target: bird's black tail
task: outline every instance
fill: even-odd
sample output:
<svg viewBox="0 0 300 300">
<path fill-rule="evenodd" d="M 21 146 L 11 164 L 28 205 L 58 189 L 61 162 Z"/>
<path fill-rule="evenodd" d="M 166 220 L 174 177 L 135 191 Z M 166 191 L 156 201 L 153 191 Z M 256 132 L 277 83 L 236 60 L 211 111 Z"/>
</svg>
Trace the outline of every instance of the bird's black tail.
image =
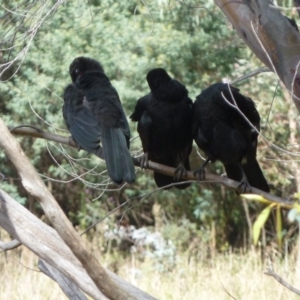
<svg viewBox="0 0 300 300">
<path fill-rule="evenodd" d="M 268 184 L 258 163 L 256 159 L 256 158 L 252 159 L 248 159 L 246 163 L 244 165 L 243 163 L 243 168 L 247 177 L 248 181 L 250 185 L 266 192 L 270 192 L 270 189 Z"/>
<path fill-rule="evenodd" d="M 132 184 L 135 180 L 135 170 L 133 162 L 128 149 L 126 139 L 121 129 L 119 128 L 112 128 L 102 127 L 102 145 L 108 173 L 113 182 L 120 184 L 124 181 Z"/>
<path fill-rule="evenodd" d="M 179 189 L 184 189 L 190 186 L 191 183 L 183 183 L 186 180 L 181 179 L 177 180 L 176 175 L 175 173 L 173 177 L 172 176 L 168 176 L 157 172 L 154 172 L 154 178 L 155 182 L 158 187 L 162 187 L 165 189 L 168 189 L 172 187 L 172 186 L 171 186 L 164 188 L 164 187 L 169 185 L 172 184 L 176 184 L 174 186 Z M 191 170 L 190 169 L 189 159 L 188 157 L 185 161 L 184 166 L 187 171 Z M 164 162 L 158 162 L 172 167 L 177 167 L 176 164 L 172 164 Z M 175 183 L 180 183 L 182 184 L 177 184 Z"/>
<path fill-rule="evenodd" d="M 258 163 L 256 159 L 257 158 L 248 159 L 247 162 L 242 164 L 242 167 L 246 175 L 248 181 L 250 185 L 263 191 L 267 192 L 271 191 L 268 184 Z M 237 164 L 228 164 L 224 165 L 228 178 L 238 181 L 242 181 L 242 173 L 239 165 Z"/>
</svg>

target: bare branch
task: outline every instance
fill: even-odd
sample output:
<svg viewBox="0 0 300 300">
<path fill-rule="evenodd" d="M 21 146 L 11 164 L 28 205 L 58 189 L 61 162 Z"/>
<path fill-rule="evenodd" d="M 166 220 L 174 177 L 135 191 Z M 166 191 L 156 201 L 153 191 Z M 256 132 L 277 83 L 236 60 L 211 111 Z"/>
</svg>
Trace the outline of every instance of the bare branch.
<svg viewBox="0 0 300 300">
<path fill-rule="evenodd" d="M 268 260 L 268 264 L 267 271 L 263 273 L 272 277 L 281 284 L 288 289 L 293 292 L 297 294 L 298 295 L 300 295 L 300 290 L 295 288 L 274 272 L 273 266 L 270 256 Z"/>
<path fill-rule="evenodd" d="M 205 181 L 199 181 L 195 177 L 192 171 L 188 171 L 186 176 L 181 178 L 201 183 L 219 183 L 227 187 L 232 189 L 237 190 L 240 183 L 236 181 L 230 179 L 226 177 L 213 174 L 205 174 Z M 288 206 L 293 205 L 294 201 L 287 199 L 282 198 L 265 192 L 251 186 L 252 193 L 259 195 L 270 201 L 284 205 Z M 167 175 L 174 176 L 175 168 L 170 167 L 153 162 L 149 160 L 149 165 L 148 169 Z M 135 165 L 137 165 L 137 159 L 134 159 Z"/>
<path fill-rule="evenodd" d="M 42 131 L 38 131 L 30 128 L 18 128 L 11 133 L 26 136 L 31 136 L 41 138 L 48 140 L 48 136 L 51 141 L 55 141 L 73 147 L 78 148 L 74 142 L 71 137 L 65 137 L 55 134 L 47 132 Z M 229 188 L 233 189 L 237 189 L 240 183 L 236 181 L 230 179 L 226 177 L 212 174 L 206 174 L 205 181 L 201 181 L 201 183 L 219 183 Z M 252 193 L 263 196 L 266 199 L 270 201 L 285 205 L 293 205 L 294 202 L 288 199 L 286 199 L 267 193 L 256 188 L 252 187 Z M 171 176 L 174 176 L 175 168 L 170 167 L 153 162 L 149 160 L 149 166 L 145 169 L 147 169 Z M 187 172 L 187 176 L 182 178 L 191 181 L 199 181 L 192 172 Z M 135 157 L 133 158 L 135 166 L 140 167 L 139 159 Z M 14 128 L 10 126 L 9 128 Z"/>
<path fill-rule="evenodd" d="M 8 128 L 11 132 L 12 134 L 17 135 L 26 136 L 45 139 L 51 141 L 57 142 L 66 145 L 76 148 L 78 148 L 78 146 L 75 142 L 71 136 L 67 137 L 52 133 L 48 132 L 46 132 L 34 126 L 28 125 L 22 125 L 14 127 L 12 126 L 8 126 Z"/>
<path fill-rule="evenodd" d="M 15 239 L 12 241 L 8 242 L 4 242 L 0 241 L 0 248 L 4 251 L 6 251 L 14 249 L 20 246 L 21 244 L 22 246 L 22 243 Z"/>
<path fill-rule="evenodd" d="M 230 84 L 234 84 L 242 81 L 257 75 L 261 73 L 270 72 L 272 71 L 267 67 L 262 67 L 260 68 L 259 68 L 253 71 L 246 73 L 248 74 L 242 75 L 242 76 L 231 81 Z"/>
</svg>

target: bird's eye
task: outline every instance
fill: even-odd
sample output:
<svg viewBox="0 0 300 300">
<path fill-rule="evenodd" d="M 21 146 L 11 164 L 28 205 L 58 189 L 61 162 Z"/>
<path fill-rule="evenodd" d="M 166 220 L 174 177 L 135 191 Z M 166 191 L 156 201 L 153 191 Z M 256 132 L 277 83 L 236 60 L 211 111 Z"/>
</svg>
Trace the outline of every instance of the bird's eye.
<svg viewBox="0 0 300 300">
<path fill-rule="evenodd" d="M 75 74 L 79 74 L 79 69 L 75 69 Z"/>
</svg>

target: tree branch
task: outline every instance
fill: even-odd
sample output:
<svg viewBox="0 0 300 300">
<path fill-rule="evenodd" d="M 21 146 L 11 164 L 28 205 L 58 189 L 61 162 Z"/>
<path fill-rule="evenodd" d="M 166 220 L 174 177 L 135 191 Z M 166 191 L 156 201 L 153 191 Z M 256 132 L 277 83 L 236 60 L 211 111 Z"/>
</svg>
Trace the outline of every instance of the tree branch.
<svg viewBox="0 0 300 300">
<path fill-rule="evenodd" d="M 235 79 L 230 82 L 230 84 L 234 84 L 242 81 L 257 75 L 261 73 L 270 72 L 272 71 L 267 67 L 262 67 L 260 68 L 259 68 L 250 72 L 248 72 L 244 75 L 240 76 L 240 77 Z"/>
<path fill-rule="evenodd" d="M 13 134 L 25 136 L 30 136 L 44 139 L 53 141 L 67 145 L 75 148 L 79 148 L 78 147 L 71 137 L 65 137 L 55 134 L 47 132 L 40 130 L 36 130 L 31 128 L 27 128 L 23 127 L 12 131 Z M 206 174 L 205 180 L 200 183 L 219 183 L 229 188 L 236 190 L 240 183 L 238 182 L 222 176 L 211 174 Z M 286 199 L 267 193 L 256 188 L 252 187 L 252 193 L 259 195 L 270 201 L 281 204 L 286 205 L 293 205 L 294 202 L 288 199 Z M 145 169 L 147 169 L 167 175 L 174 176 L 175 168 L 170 167 L 153 162 L 149 160 L 149 166 Z M 184 176 L 183 179 L 200 182 L 194 175 L 190 170 L 185 178 Z M 140 167 L 139 159 L 135 157 L 133 159 L 135 166 Z M 9 126 L 8 128 L 17 128 L 15 127 Z"/>
<path fill-rule="evenodd" d="M 67 137 L 52 133 L 48 132 L 46 132 L 34 126 L 30 125 L 22 125 L 18 126 L 7 126 L 11 133 L 15 135 L 27 136 L 32 137 L 45 139 L 47 140 L 56 142 L 76 148 L 78 148 L 78 146 L 73 139 L 72 136 Z"/>
<path fill-rule="evenodd" d="M 237 190 L 238 186 L 239 186 L 240 182 L 235 181 L 225 177 L 213 174 L 205 174 L 205 180 L 201 181 L 197 180 L 192 172 L 188 171 L 186 176 L 181 178 L 188 180 L 195 181 L 202 183 L 219 183 L 227 187 L 232 189 Z M 253 187 L 251 187 L 253 193 L 261 196 L 270 201 L 284 205 L 290 206 L 294 204 L 294 201 L 287 199 L 282 198 L 265 192 Z M 148 169 L 170 176 L 174 176 L 175 170 L 177 169 L 163 165 L 150 161 Z M 137 165 L 138 161 L 135 157 L 135 165 Z"/>
<path fill-rule="evenodd" d="M 264 274 L 268 275 L 272 277 L 281 284 L 288 289 L 293 292 L 297 294 L 298 295 L 300 295 L 300 290 L 297 289 L 291 285 L 278 275 L 275 272 L 273 268 L 273 266 L 270 256 L 268 260 L 268 265 L 267 270 Z"/>
</svg>

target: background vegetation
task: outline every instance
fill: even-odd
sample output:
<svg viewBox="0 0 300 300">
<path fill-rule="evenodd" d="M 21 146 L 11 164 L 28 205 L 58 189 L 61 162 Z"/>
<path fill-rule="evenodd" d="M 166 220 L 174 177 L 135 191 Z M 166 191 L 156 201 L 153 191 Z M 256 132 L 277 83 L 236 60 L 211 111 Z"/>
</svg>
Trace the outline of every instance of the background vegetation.
<svg viewBox="0 0 300 300">
<path fill-rule="evenodd" d="M 87 3 L 66 1 L 41 28 L 35 37 L 21 68 L 17 71 L 17 64 L 6 72 L 3 78 L 9 80 L 1 84 L 0 104 L 1 114 L 7 125 L 31 124 L 45 130 L 68 135 L 62 117 L 63 89 L 70 81 L 68 70 L 70 62 L 76 57 L 82 55 L 95 58 L 102 63 L 107 74 L 118 91 L 127 115 L 133 111 L 137 99 L 149 91 L 145 78 L 147 72 L 154 67 L 162 67 L 187 86 L 192 100 L 204 88 L 216 82 L 235 79 L 261 65 L 240 40 L 213 1 L 152 1 L 148 3 L 132 1 L 92 0 Z M 144 260 L 149 249 L 161 272 L 173 270 L 177 265 L 176 261 L 177 253 L 187 252 L 195 258 L 205 248 L 203 257 L 212 258 L 218 253 L 250 247 L 249 228 L 245 215 L 245 209 L 249 210 L 251 224 L 264 206 L 250 202 L 245 205 L 235 193 L 215 183 L 194 183 L 186 190 L 156 191 L 151 172 L 138 169 L 136 183 L 121 189 L 109 184 L 103 161 L 91 155 L 53 143 L 26 137 L 20 139 L 23 148 L 74 225 L 82 231 L 121 204 L 131 199 L 133 205 L 119 208 L 97 228 L 87 234 L 91 240 L 96 233 L 104 236 L 104 240 L 99 243 L 100 250 L 114 255 L 119 259 L 120 250 L 126 258 L 135 250 L 137 259 Z M 292 154 L 298 151 L 298 145 L 294 143 L 298 137 L 298 114 L 292 102 L 274 74 L 263 73 L 237 84 L 241 91 L 255 100 L 261 116 L 261 137 L 259 143 L 258 158 L 274 194 L 285 197 L 292 197 L 299 189 L 298 162 Z M 6 179 L 1 184 L 3 189 L 42 218 L 42 211 L 23 189 L 15 172 L 10 166 L 2 152 L 0 162 L 1 170 Z M 264 247 L 276 243 L 275 216 L 271 215 L 265 227 L 261 242 Z M 286 249 L 292 250 L 297 227 L 284 221 L 283 233 Z M 0 32 L 4 33 L 14 20 L 1 6 L 0 11 Z M 131 123 L 132 137 L 131 149 L 134 155 L 141 153 L 141 145 L 136 130 L 136 125 Z M 202 162 L 195 146 L 191 159 L 192 169 L 197 168 Z M 221 174 L 225 171 L 219 162 L 209 166 L 209 172 Z M 8 54 L 0 51 L 0 60 L 5 60 Z M 10 2 L 5 4 L 7 8 L 13 8 L 14 4 Z M 15 47 L 9 55 L 19 50 Z M 284 249 L 276 248 L 280 252 Z"/>
</svg>

